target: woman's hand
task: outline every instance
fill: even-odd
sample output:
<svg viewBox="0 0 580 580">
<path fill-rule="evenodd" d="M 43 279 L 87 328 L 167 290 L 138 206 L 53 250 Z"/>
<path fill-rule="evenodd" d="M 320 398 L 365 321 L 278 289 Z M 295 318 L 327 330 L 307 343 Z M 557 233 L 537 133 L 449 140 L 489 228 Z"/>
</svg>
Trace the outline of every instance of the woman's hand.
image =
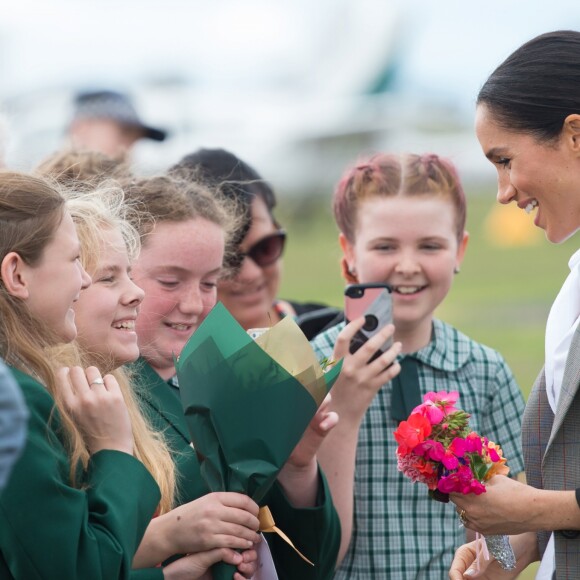
<svg viewBox="0 0 580 580">
<path fill-rule="evenodd" d="M 554 491 L 537 489 L 505 476 L 493 476 L 486 484 L 486 492 L 480 495 L 451 493 L 449 498 L 456 504 L 458 513 L 464 509 L 465 526 L 485 534 L 501 534 L 516 535 L 531 531 L 546 530 L 571 530 L 580 529 L 580 510 L 575 498 L 575 491 Z"/>
<path fill-rule="evenodd" d="M 218 548 L 227 548 L 235 550 L 251 550 L 261 539 L 259 534 L 258 505 L 246 495 L 232 492 L 214 492 L 175 508 L 169 512 L 153 519 L 150 523 L 134 558 L 133 567 L 138 568 L 150 567 L 176 554 L 188 554 L 208 551 Z"/>
<path fill-rule="evenodd" d="M 401 352 L 401 343 L 397 342 L 375 360 L 369 363 L 372 357 L 394 333 L 394 328 L 392 324 L 386 326 L 370 339 L 353 354 L 349 354 L 349 346 L 352 339 L 365 323 L 364 317 L 360 317 L 346 325 L 339 335 L 336 342 L 333 355 L 334 361 L 343 358 L 343 365 L 340 375 L 332 389 L 333 409 L 337 411 L 342 421 L 354 421 L 358 424 L 362 419 L 371 402 L 381 386 L 390 381 L 400 372 L 400 366 L 396 359 L 397 355 Z"/>
<path fill-rule="evenodd" d="M 102 379 L 99 370 L 95 367 L 89 367 L 85 370 L 80 367 L 65 368 L 57 370 L 57 377 L 64 404 L 83 435 L 90 453 L 93 454 L 104 449 L 116 450 L 133 454 L 134 442 L 130 419 L 121 390 L 115 378 L 111 375 L 106 375 Z"/>
<path fill-rule="evenodd" d="M 483 559 L 480 548 L 479 568 L 476 564 L 477 552 L 477 541 L 463 545 L 456 552 L 449 573 L 449 580 L 479 579 L 484 580 L 510 580 L 515 578 L 532 562 L 538 559 L 537 538 L 535 533 L 529 533 L 509 537 L 516 557 L 516 568 L 511 571 L 503 570 L 494 558 L 487 560 Z M 483 537 L 478 541 L 483 542 Z"/>
<path fill-rule="evenodd" d="M 188 555 L 175 561 L 163 568 L 164 577 L 168 580 L 211 580 L 211 573 L 209 570 L 213 564 L 222 561 L 237 566 L 238 570 L 233 576 L 233 580 L 244 580 L 252 577 L 255 573 L 257 569 L 257 555 L 255 550 L 249 550 L 239 553 L 233 550 L 226 548 L 215 548 L 215 549 Z"/>
<path fill-rule="evenodd" d="M 484 534 L 517 534 L 533 530 L 532 518 L 537 497 L 534 496 L 538 490 L 509 478 L 505 476 L 495 476 L 486 483 L 486 492 L 480 495 L 451 493 L 449 498 L 456 504 L 458 513 L 464 510 L 465 527 L 469 528 Z"/>
<path fill-rule="evenodd" d="M 318 477 L 317 454 L 319 447 L 327 435 L 337 424 L 339 420 L 337 413 L 330 411 L 331 395 L 329 394 L 324 400 L 311 421 L 301 439 L 294 449 L 288 460 L 278 475 L 278 479 L 291 503 L 296 507 L 314 507 L 318 490 Z"/>
</svg>

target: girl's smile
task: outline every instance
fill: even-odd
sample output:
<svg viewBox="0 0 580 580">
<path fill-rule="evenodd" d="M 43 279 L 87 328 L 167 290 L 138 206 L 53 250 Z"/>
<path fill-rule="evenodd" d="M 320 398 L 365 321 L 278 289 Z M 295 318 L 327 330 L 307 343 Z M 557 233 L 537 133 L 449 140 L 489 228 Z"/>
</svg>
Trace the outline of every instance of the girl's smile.
<svg viewBox="0 0 580 580">
<path fill-rule="evenodd" d="M 446 296 L 451 286 L 455 270 L 461 264 L 467 242 L 467 233 L 459 243 L 457 237 L 455 208 L 449 200 L 438 196 L 416 196 L 372 197 L 362 202 L 358 210 L 355 242 L 351 245 L 342 234 L 341 243 L 349 266 L 354 269 L 360 282 L 386 282 L 393 288 L 393 309 L 395 329 L 395 340 L 403 342 L 404 352 L 412 352 L 426 345 L 430 341 L 433 312 Z"/>
</svg>

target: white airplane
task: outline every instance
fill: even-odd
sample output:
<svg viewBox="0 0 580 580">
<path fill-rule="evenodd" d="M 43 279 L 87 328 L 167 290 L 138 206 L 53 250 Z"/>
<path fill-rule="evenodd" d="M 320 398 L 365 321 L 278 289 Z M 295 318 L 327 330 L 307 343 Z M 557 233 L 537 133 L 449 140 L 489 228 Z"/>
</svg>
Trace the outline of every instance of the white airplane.
<svg viewBox="0 0 580 580">
<path fill-rule="evenodd" d="M 411 0 L 292 0 L 211 0 L 118 1 L 24 0 L 0 5 L 0 107 L 8 117 L 10 137 L 6 158 L 9 166 L 29 169 L 62 144 L 75 92 L 85 89 L 124 89 L 134 97 L 140 116 L 152 125 L 167 128 L 172 136 L 162 144 L 139 142 L 133 157 L 138 168 L 147 172 L 161 171 L 199 147 L 225 147 L 252 165 L 282 193 L 300 191 L 327 193 L 346 167 L 361 154 L 381 150 L 434 151 L 453 157 L 463 175 L 493 177 L 480 152 L 471 128 L 472 118 L 453 99 L 435 101 L 426 91 L 413 93 L 396 82 L 414 47 L 420 46 L 422 26 L 416 15 L 425 11 L 424 5 L 410 13 Z M 436 40 L 445 29 L 439 27 L 432 45 L 420 50 L 437 52 Z"/>
</svg>

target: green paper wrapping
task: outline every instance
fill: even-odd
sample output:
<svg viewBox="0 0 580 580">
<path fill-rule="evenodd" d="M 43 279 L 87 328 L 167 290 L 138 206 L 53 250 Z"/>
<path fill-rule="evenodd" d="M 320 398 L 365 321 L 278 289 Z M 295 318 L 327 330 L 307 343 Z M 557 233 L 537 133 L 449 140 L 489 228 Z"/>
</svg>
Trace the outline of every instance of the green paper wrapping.
<svg viewBox="0 0 580 580">
<path fill-rule="evenodd" d="M 176 364 L 177 374 L 184 411 L 193 444 L 200 463 L 202 476 L 212 491 L 228 491 L 244 493 L 260 504 L 337 378 L 341 368 L 341 362 L 324 374 L 306 338 L 292 319 L 286 318 L 255 341 L 242 328 L 222 304 L 218 303 L 186 344 Z M 211 568 L 215 580 L 230 579 L 236 568 L 222 563 Z M 274 352 L 275 360 L 266 350 Z"/>
</svg>

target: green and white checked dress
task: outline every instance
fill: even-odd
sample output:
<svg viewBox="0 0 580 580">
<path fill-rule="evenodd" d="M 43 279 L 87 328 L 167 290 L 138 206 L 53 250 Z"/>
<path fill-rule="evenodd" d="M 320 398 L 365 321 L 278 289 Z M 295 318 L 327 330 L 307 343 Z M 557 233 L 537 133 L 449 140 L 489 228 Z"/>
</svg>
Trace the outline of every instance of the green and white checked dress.
<svg viewBox="0 0 580 580">
<path fill-rule="evenodd" d="M 413 483 L 397 470 L 396 443 L 392 432 L 398 427 L 390 412 L 391 383 L 386 383 L 372 401 L 361 426 L 356 457 L 353 535 L 347 554 L 336 574 L 335 579 L 441 580 L 446 578 L 456 548 L 465 542 L 465 530 L 460 527 L 454 506 L 429 499 L 426 485 Z M 499 353 L 474 341 L 442 321 L 434 320 L 432 340 L 426 347 L 411 355 L 419 361 L 418 369 L 421 395 L 431 391 L 458 391 L 460 395 L 458 406 L 471 414 L 470 425 L 472 429 L 501 445 L 513 477 L 523 470 L 520 430 L 524 406 L 524 399 L 511 371 Z M 312 343 L 318 358 L 331 357 L 335 342 L 344 322 L 315 337 Z"/>
</svg>

